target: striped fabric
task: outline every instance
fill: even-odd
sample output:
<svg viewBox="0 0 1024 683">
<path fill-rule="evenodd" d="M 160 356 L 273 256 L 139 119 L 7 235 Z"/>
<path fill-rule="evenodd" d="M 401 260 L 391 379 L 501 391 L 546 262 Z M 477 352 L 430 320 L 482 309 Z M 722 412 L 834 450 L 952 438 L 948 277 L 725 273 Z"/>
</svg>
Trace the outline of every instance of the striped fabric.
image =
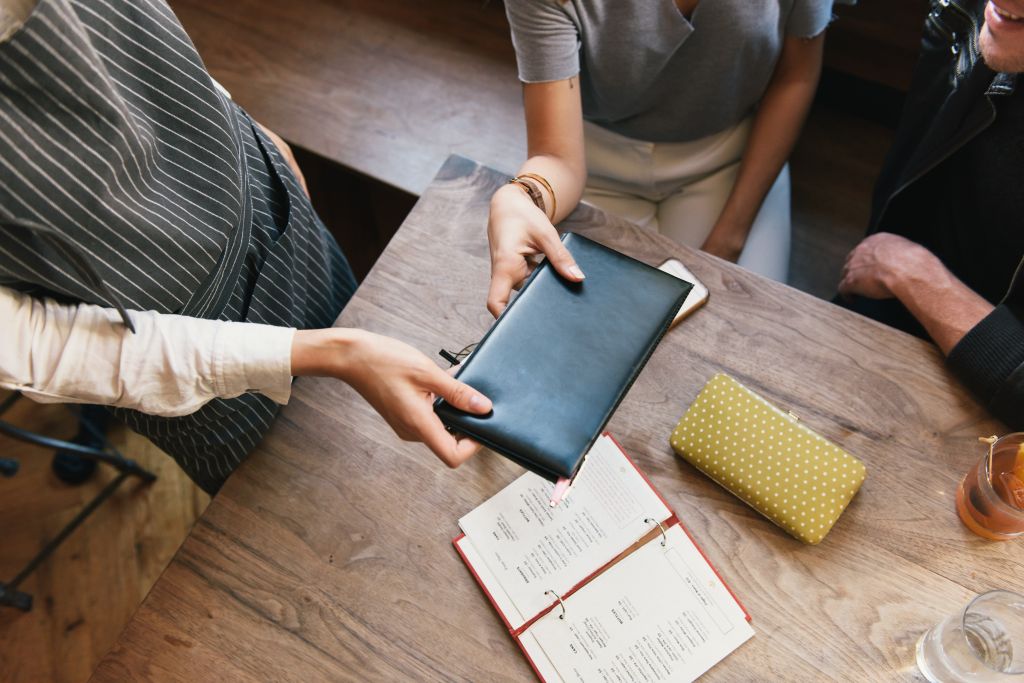
<svg viewBox="0 0 1024 683">
<path fill-rule="evenodd" d="M 217 90 L 173 12 L 160 0 L 42 0 L 19 32 L 0 47 L 0 285 L 63 300 L 220 319 L 307 328 L 330 326 L 357 286 L 346 261 L 322 225 L 279 152 L 243 110 Z M 215 400 L 186 418 L 159 418 L 121 409 L 115 413 L 174 457 L 199 486 L 213 493 L 262 437 L 276 414 L 277 404 L 252 393 L 232 400 Z M 76 265 L 84 261 L 105 286 L 100 287 Z M 62 237 L 56 240 L 32 226 L 42 226 Z"/>
</svg>

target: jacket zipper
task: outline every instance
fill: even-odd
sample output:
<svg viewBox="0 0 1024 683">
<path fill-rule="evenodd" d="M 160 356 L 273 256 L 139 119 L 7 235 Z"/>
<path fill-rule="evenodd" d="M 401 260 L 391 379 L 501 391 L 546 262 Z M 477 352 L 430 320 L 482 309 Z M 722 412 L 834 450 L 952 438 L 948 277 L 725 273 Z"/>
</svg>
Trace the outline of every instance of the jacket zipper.
<svg viewBox="0 0 1024 683">
<path fill-rule="evenodd" d="M 961 149 L 972 138 L 968 138 L 950 150 L 944 155 L 920 171 L 903 183 L 887 198 L 879 217 L 878 223 L 880 224 L 892 200 L 905 189 Z M 965 18 L 970 24 L 972 29 L 968 38 L 968 50 L 976 50 L 977 34 L 977 25 L 973 18 L 968 12 L 951 0 L 938 0 L 938 4 L 943 8 L 948 7 Z M 938 11 L 934 11 L 928 16 L 932 23 L 954 41 L 956 40 L 956 33 L 949 30 L 939 19 Z M 963 74 L 961 70 L 962 61 L 958 59 L 955 70 L 958 82 Z M 989 98 L 988 103 L 994 115 L 994 107 Z M 956 49 L 956 42 L 952 45 Z"/>
<path fill-rule="evenodd" d="M 962 7 L 951 0 L 938 0 L 938 5 L 943 9 L 948 8 L 968 22 L 970 29 L 967 40 L 968 56 L 972 67 L 979 53 L 978 38 L 978 25 L 973 16 Z M 954 68 L 955 78 L 958 83 L 964 74 L 964 60 L 957 43 L 957 33 L 949 29 L 940 19 L 941 10 L 934 10 L 928 14 L 929 23 L 951 42 L 951 52 L 958 57 Z M 891 201 L 905 189 L 954 154 L 968 142 L 970 138 L 949 151 L 942 157 L 923 169 L 898 187 L 887 199 L 879 216 L 879 224 L 887 211 Z M 1024 257 L 1022 257 L 1011 279 L 1009 287 L 999 304 L 1004 304 L 1013 292 L 1024 268 Z"/>
<path fill-rule="evenodd" d="M 960 54 L 959 46 L 955 41 L 951 47 L 952 53 L 958 57 L 955 67 L 955 75 L 958 83 L 966 72 L 964 61 L 968 61 L 967 68 L 971 68 L 979 55 L 977 42 L 978 26 L 974 17 L 961 6 L 952 0 L 939 0 L 939 5 L 944 8 L 949 8 L 953 13 L 958 15 L 968 24 L 970 29 L 967 33 L 967 55 Z M 957 34 L 953 33 L 954 42 Z"/>
<path fill-rule="evenodd" d="M 947 28 L 943 22 L 939 19 L 939 10 L 932 10 L 928 16 L 928 22 L 951 43 L 955 43 L 957 37 L 956 33 Z"/>
</svg>

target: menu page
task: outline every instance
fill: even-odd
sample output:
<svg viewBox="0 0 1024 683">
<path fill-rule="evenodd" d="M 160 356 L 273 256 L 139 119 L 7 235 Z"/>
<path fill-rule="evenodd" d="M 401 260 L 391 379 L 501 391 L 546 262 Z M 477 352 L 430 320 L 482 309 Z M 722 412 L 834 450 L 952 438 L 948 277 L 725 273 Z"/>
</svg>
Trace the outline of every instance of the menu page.
<svg viewBox="0 0 1024 683">
<path fill-rule="evenodd" d="M 549 503 L 554 484 L 528 472 L 461 519 L 459 524 L 472 548 L 471 553 L 486 565 L 478 574 L 514 629 L 519 627 L 555 600 L 546 590 L 562 595 L 616 556 L 654 527 L 646 518 L 664 521 L 672 514 L 613 440 L 602 435 L 590 450 L 568 496 L 553 508 Z"/>
<path fill-rule="evenodd" d="M 664 548 L 658 539 L 652 540 L 565 600 L 564 620 L 558 606 L 528 628 L 520 641 L 545 681 L 633 681 L 639 683 L 693 681 L 754 634 L 741 608 L 682 529 L 674 524 L 668 531 Z"/>
</svg>

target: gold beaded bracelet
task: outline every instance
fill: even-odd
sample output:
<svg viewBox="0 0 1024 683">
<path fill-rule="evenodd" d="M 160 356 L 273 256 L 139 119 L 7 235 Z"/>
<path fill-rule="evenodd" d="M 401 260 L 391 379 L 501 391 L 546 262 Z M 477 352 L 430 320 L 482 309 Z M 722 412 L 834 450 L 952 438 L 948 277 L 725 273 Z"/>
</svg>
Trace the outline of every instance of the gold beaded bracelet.
<svg viewBox="0 0 1024 683">
<path fill-rule="evenodd" d="M 515 177 L 508 181 L 508 184 L 515 184 L 524 190 L 534 204 L 543 212 L 547 215 L 544 199 L 539 187 L 531 181 L 519 177 Z"/>
<path fill-rule="evenodd" d="M 552 209 L 549 219 L 553 222 L 556 214 L 557 206 L 557 201 L 552 188 L 546 179 L 539 175 L 531 173 L 524 173 L 509 180 L 507 184 L 515 184 L 521 187 L 527 194 L 538 208 L 547 215 L 546 205 L 541 191 L 533 181 L 537 181 L 542 184 L 552 198 Z"/>
<path fill-rule="evenodd" d="M 548 181 L 543 177 L 534 173 L 522 173 L 516 177 L 520 179 L 527 178 L 537 181 L 542 184 L 550 196 L 552 201 L 552 209 L 550 217 L 552 223 L 557 213 L 557 200 L 552 187 Z"/>
</svg>

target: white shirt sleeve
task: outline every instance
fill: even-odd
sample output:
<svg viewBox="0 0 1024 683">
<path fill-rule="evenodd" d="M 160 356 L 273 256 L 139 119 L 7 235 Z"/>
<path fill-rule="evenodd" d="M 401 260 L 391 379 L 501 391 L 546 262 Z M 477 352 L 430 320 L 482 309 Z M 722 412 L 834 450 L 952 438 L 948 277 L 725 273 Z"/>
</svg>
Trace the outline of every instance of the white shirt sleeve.
<svg viewBox="0 0 1024 683">
<path fill-rule="evenodd" d="M 91 403 L 135 409 L 145 413 L 170 417 L 190 414 L 214 398 L 231 398 L 246 392 L 258 392 L 283 405 L 288 402 L 291 386 L 291 348 L 295 329 L 255 324 L 217 321 L 152 312 L 129 312 L 136 330 L 134 334 L 124 326 L 116 310 L 87 304 L 65 305 L 50 299 L 37 299 L 0 286 L 0 387 L 18 391 L 39 402 Z"/>
</svg>

